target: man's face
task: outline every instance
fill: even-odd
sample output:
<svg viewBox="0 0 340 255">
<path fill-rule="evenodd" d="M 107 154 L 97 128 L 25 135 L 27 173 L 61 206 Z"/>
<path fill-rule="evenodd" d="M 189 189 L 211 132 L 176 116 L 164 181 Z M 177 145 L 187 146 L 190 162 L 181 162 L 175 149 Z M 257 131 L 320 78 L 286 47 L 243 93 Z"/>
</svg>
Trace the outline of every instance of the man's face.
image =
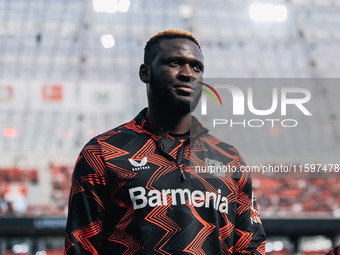
<svg viewBox="0 0 340 255">
<path fill-rule="evenodd" d="M 201 95 L 201 85 L 204 66 L 203 63 L 203 56 L 197 45 L 193 42 L 187 39 L 167 39 L 160 42 L 160 49 L 150 67 L 150 79 L 148 87 L 148 95 L 149 99 L 157 103 L 155 104 L 168 112 L 172 112 L 180 115 L 188 113 L 194 110 L 197 105 Z"/>
</svg>

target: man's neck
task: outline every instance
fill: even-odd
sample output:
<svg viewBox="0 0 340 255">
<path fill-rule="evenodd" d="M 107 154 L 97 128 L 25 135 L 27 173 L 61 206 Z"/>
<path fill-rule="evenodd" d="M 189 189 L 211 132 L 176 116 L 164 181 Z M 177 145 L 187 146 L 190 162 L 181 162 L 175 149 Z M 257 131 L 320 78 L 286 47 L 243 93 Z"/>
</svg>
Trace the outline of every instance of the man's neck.
<svg viewBox="0 0 340 255">
<path fill-rule="evenodd" d="M 148 108 L 148 110 L 146 114 L 146 118 L 151 122 L 155 124 L 158 127 L 170 132 L 174 134 L 184 134 L 190 131 L 190 124 L 191 114 L 189 113 L 180 116 L 173 114 L 162 112 Z"/>
</svg>

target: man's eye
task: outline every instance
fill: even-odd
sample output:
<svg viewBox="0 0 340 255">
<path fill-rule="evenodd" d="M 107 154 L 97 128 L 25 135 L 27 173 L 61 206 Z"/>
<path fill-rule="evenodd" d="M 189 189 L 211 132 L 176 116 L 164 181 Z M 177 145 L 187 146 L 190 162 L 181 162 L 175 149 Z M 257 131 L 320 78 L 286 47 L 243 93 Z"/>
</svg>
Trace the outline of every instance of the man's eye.
<svg viewBox="0 0 340 255">
<path fill-rule="evenodd" d="M 173 61 L 172 62 L 171 60 L 170 65 L 174 66 L 178 66 L 179 65 L 179 61 L 175 60 Z"/>
<path fill-rule="evenodd" d="M 194 71 L 199 72 L 202 70 L 201 66 L 197 65 L 193 67 Z"/>
</svg>

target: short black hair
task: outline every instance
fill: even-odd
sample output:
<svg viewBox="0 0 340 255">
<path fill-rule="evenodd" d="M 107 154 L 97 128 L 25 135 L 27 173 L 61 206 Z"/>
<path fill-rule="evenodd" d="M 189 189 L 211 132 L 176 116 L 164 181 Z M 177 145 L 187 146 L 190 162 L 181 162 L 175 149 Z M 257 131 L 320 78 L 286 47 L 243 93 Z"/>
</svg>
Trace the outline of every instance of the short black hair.
<svg viewBox="0 0 340 255">
<path fill-rule="evenodd" d="M 178 30 L 174 29 L 170 29 L 162 32 L 160 32 L 154 35 L 148 40 L 144 49 L 144 64 L 149 65 L 151 64 L 159 50 L 159 46 L 161 41 L 165 39 L 186 39 L 190 40 L 196 44 L 199 48 L 201 51 L 201 47 L 197 40 L 190 32 L 186 31 Z"/>
</svg>

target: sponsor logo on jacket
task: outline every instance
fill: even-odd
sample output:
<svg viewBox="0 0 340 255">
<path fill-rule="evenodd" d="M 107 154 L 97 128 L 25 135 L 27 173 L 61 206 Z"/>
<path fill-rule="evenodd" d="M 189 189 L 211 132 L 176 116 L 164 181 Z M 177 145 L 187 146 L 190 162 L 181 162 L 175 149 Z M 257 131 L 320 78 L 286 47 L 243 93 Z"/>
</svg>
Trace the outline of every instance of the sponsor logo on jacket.
<svg viewBox="0 0 340 255">
<path fill-rule="evenodd" d="M 171 196 L 172 205 L 184 204 L 188 203 L 196 207 L 203 207 L 207 208 L 212 207 L 216 210 L 218 210 L 222 213 L 228 213 L 228 202 L 227 198 L 221 195 L 221 191 L 219 188 L 217 194 L 213 192 L 205 192 L 198 190 L 191 191 L 188 189 L 164 189 L 160 191 L 158 190 L 151 190 L 147 192 L 144 187 L 137 187 L 129 189 L 130 196 L 134 209 L 140 209 L 149 206 L 151 207 L 168 205 L 168 196 Z"/>
</svg>

